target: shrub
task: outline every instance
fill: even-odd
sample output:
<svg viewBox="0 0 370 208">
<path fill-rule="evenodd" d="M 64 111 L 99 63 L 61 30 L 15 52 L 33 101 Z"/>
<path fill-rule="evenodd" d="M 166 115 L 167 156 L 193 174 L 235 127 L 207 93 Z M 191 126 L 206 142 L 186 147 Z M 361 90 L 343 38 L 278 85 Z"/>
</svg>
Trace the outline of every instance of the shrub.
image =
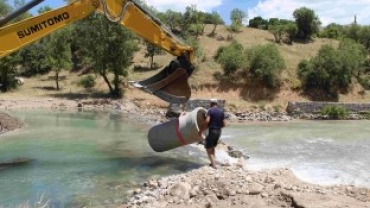
<svg viewBox="0 0 370 208">
<path fill-rule="evenodd" d="M 358 81 L 363 88 L 367 90 L 369 90 L 370 88 L 370 77 L 366 76 L 360 76 L 358 79 Z"/>
<path fill-rule="evenodd" d="M 185 39 L 186 43 L 192 46 L 194 50 L 194 54 L 195 56 L 198 60 L 199 61 L 203 62 L 205 57 L 205 55 L 202 47 L 199 41 L 196 39 L 192 37 L 189 37 Z"/>
<path fill-rule="evenodd" d="M 353 75 L 359 76 L 358 75 L 365 59 L 365 54 L 362 46 L 358 44 L 346 41 L 342 41 L 338 50 L 329 45 L 323 45 L 316 56 L 309 60 L 304 60 L 299 63 L 298 68 L 298 73 L 303 85 L 306 89 L 313 88 L 322 89 L 328 92 L 336 92 L 339 88 L 343 88 L 347 89 L 351 83 Z"/>
<path fill-rule="evenodd" d="M 85 88 L 91 88 L 95 86 L 96 84 L 95 77 L 92 75 L 88 75 L 86 76 L 85 76 L 79 80 L 78 85 L 83 86 Z"/>
<path fill-rule="evenodd" d="M 268 44 L 264 45 L 255 46 L 247 50 L 246 51 L 249 69 L 252 74 L 259 80 L 265 82 L 266 86 L 271 88 L 275 88 L 280 86 L 281 76 L 281 72 L 286 66 L 285 61 L 275 44 Z"/>
<path fill-rule="evenodd" d="M 218 49 L 215 57 L 217 62 L 221 64 L 223 68 L 225 75 L 229 75 L 234 73 L 237 69 L 244 67 L 246 63 L 243 52 L 244 50 L 242 45 L 236 41 L 233 41 L 230 45 L 226 46 L 222 46 Z"/>
<path fill-rule="evenodd" d="M 328 119 L 343 119 L 347 117 L 348 113 L 347 109 L 343 107 L 339 106 L 329 105 L 325 106 L 324 106 L 321 112 L 321 114 L 326 115 L 330 118 Z"/>
<path fill-rule="evenodd" d="M 275 41 L 277 43 L 281 43 L 282 37 L 284 30 L 284 26 L 280 25 L 269 25 L 268 30 L 268 31 L 274 35 Z"/>
</svg>

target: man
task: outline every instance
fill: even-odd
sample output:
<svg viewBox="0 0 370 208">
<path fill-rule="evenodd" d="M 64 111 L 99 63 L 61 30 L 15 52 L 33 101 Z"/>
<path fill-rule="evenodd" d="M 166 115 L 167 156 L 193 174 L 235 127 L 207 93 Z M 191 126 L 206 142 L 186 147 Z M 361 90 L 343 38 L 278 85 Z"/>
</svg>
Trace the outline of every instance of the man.
<svg viewBox="0 0 370 208">
<path fill-rule="evenodd" d="M 199 134 L 200 137 L 204 138 L 203 133 L 207 127 L 209 130 L 207 137 L 205 139 L 205 147 L 211 164 L 209 165 L 215 169 L 217 169 L 215 158 L 215 148 L 221 135 L 222 131 L 221 129 L 226 126 L 224 112 L 219 108 L 218 107 L 217 100 L 215 99 L 211 99 L 210 102 L 210 108 L 207 112 L 204 126 L 200 129 Z"/>
</svg>

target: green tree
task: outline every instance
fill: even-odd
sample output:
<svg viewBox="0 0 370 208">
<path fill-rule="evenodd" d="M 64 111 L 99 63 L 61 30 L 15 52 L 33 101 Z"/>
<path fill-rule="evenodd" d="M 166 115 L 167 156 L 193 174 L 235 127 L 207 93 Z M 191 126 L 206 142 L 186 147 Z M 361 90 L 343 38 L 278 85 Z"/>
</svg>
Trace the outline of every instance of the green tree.
<svg viewBox="0 0 370 208">
<path fill-rule="evenodd" d="M 43 73 L 47 72 L 51 69 L 47 61 L 47 56 L 51 55 L 48 51 L 49 48 L 53 47 L 50 43 L 50 36 L 47 36 L 21 49 L 19 53 L 21 57 L 21 62 L 26 73 L 26 74 L 31 75 Z M 51 10 L 51 7 L 47 6 L 46 6 L 39 8 L 38 13 L 41 14 L 43 13 Z"/>
<path fill-rule="evenodd" d="M 7 56 L 2 58 L 0 62 L 0 87 L 1 91 L 6 92 L 17 87 L 17 82 L 15 78 L 18 64 L 19 66 L 20 58 L 17 51 L 15 53 L 8 55 Z"/>
<path fill-rule="evenodd" d="M 150 60 L 150 69 L 153 69 L 154 67 L 154 56 L 157 55 L 161 54 L 162 52 L 163 51 L 154 45 L 148 42 L 145 42 L 146 48 L 145 57 L 148 58 L 149 56 Z"/>
<path fill-rule="evenodd" d="M 254 18 L 249 20 L 249 27 L 264 29 L 268 29 L 268 21 L 259 16 L 255 17 Z M 276 20 L 271 20 L 274 21 Z"/>
<path fill-rule="evenodd" d="M 340 43 L 339 49 L 336 49 L 329 45 L 323 45 L 316 56 L 309 60 L 304 60 L 299 63 L 298 68 L 298 74 L 302 81 L 302 82 L 306 89 L 316 88 L 325 90 L 329 93 L 336 93 L 338 89 L 343 88 L 347 89 L 351 83 L 353 74 L 354 75 L 358 76 L 358 72 L 363 65 L 365 58 L 364 48 L 359 44 L 354 43 L 350 41 L 344 41 Z"/>
<path fill-rule="evenodd" d="M 58 90 L 60 89 L 59 82 L 59 77 L 61 70 L 70 68 L 71 66 L 71 58 L 70 43 L 66 40 L 69 36 L 70 38 L 71 31 L 66 28 L 53 33 L 50 37 L 50 42 L 51 46 L 48 51 L 48 55 L 46 58 L 47 62 L 51 69 L 55 71 L 55 75 L 56 89 Z"/>
<path fill-rule="evenodd" d="M 17 22 L 24 19 L 32 17 L 32 14 L 28 12 L 25 12 L 23 13 L 15 18 L 15 19 L 12 20 L 12 22 Z M 26 4 L 25 0 L 14 0 L 14 6 L 16 10 L 18 8 L 25 5 Z"/>
<path fill-rule="evenodd" d="M 205 24 L 212 24 L 213 26 L 212 33 L 211 31 L 210 36 L 215 36 L 216 34 L 216 29 L 218 25 L 220 25 L 224 24 L 224 22 L 220 15 L 216 12 L 211 12 L 213 13 L 207 13 L 205 19 Z"/>
<path fill-rule="evenodd" d="M 288 24 L 283 27 L 285 27 L 285 31 L 288 39 L 288 43 L 292 44 L 294 40 L 297 35 L 298 31 L 298 28 L 296 24 L 292 23 L 288 23 Z"/>
<path fill-rule="evenodd" d="M 319 19 L 316 15 L 314 11 L 310 9 L 305 7 L 301 7 L 301 8 L 295 10 L 293 13 L 294 18 L 298 28 L 298 37 L 302 39 L 308 39 L 312 37 L 315 33 L 319 32 L 319 27 L 321 23 Z"/>
<path fill-rule="evenodd" d="M 118 24 L 114 24 L 101 15 L 94 15 L 81 22 L 81 30 L 80 34 L 83 38 L 81 39 L 80 46 L 84 49 L 82 52 L 89 60 L 93 65 L 97 74 L 101 75 L 108 86 L 110 94 L 114 97 L 120 97 L 123 95 L 123 91 L 121 87 L 122 77 L 127 76 L 127 69 L 131 62 L 135 51 L 138 51 L 138 44 L 133 33 L 124 28 Z M 113 75 L 113 80 L 108 79 L 111 72 Z"/>
<path fill-rule="evenodd" d="M 268 22 L 269 27 L 271 25 L 279 25 L 280 24 L 280 20 L 277 18 L 270 18 Z"/>
<path fill-rule="evenodd" d="M 233 41 L 230 45 L 226 46 L 223 46 L 219 47 L 215 57 L 216 61 L 222 65 L 224 72 L 225 76 L 231 75 L 235 73 L 237 69 L 244 68 L 246 64 L 246 60 L 244 54 L 244 49 L 242 45 L 238 42 L 237 41 Z"/>
<path fill-rule="evenodd" d="M 231 21 L 236 23 L 240 25 L 242 25 L 243 19 L 247 17 L 246 13 L 241 10 L 237 8 L 236 8 L 232 10 L 231 13 L 230 17 Z"/>
<path fill-rule="evenodd" d="M 359 42 L 364 45 L 367 50 L 370 50 L 370 26 L 362 26 L 361 30 L 359 32 Z"/>
<path fill-rule="evenodd" d="M 5 16 L 11 12 L 12 11 L 12 7 L 8 4 L 6 0 L 0 0 L 0 17 Z"/>
<path fill-rule="evenodd" d="M 356 43 L 352 40 L 345 39 L 341 41 L 338 49 L 341 55 L 342 59 L 343 69 L 346 73 L 350 73 L 358 78 L 364 70 L 363 66 L 365 62 L 366 56 L 367 54 L 364 46 L 360 44 Z"/>
<path fill-rule="evenodd" d="M 350 38 L 357 42 L 359 41 L 359 37 L 361 28 L 361 26 L 356 24 L 351 24 L 350 26 L 345 28 L 344 32 L 346 37 L 349 38 Z"/>
<path fill-rule="evenodd" d="M 169 27 L 172 32 L 178 33 L 178 31 L 181 27 L 182 18 L 182 14 L 180 12 L 176 12 L 171 10 L 168 10 L 164 13 L 158 13 L 156 16 L 164 23 Z"/>
<path fill-rule="evenodd" d="M 327 25 L 324 30 L 320 32 L 320 37 L 326 38 L 330 38 L 337 39 L 343 35 L 344 30 L 343 26 L 340 25 L 335 23 L 330 23 L 332 24 Z"/>
<path fill-rule="evenodd" d="M 268 29 L 270 33 L 272 33 L 274 36 L 276 44 L 277 43 L 281 43 L 282 37 L 284 30 L 284 26 L 283 26 L 279 24 L 275 25 L 269 25 Z"/>
<path fill-rule="evenodd" d="M 197 59 L 199 61 L 203 61 L 204 59 L 204 52 L 202 47 L 200 43 L 196 38 L 193 37 L 189 37 L 185 39 L 185 42 L 189 45 L 194 49 L 194 55 Z"/>
<path fill-rule="evenodd" d="M 280 53 L 276 45 L 274 44 L 269 44 L 265 45 L 258 45 L 253 47 L 246 50 L 245 54 L 247 54 L 248 66 L 249 71 L 256 79 L 261 81 L 266 84 L 267 87 L 272 88 L 276 88 L 280 87 L 281 80 L 280 75 L 282 71 L 286 66 L 285 61 L 283 57 Z"/>
</svg>

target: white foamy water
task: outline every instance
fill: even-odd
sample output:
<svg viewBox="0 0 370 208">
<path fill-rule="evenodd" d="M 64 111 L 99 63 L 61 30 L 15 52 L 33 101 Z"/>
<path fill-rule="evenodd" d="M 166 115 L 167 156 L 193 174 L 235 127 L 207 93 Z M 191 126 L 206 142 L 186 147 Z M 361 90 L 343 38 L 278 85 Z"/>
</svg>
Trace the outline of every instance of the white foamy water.
<svg viewBox="0 0 370 208">
<path fill-rule="evenodd" d="M 285 167 L 291 169 L 296 176 L 302 180 L 310 183 L 326 185 L 343 184 L 348 184 L 370 188 L 370 146 L 370 121 L 299 121 L 300 122 L 254 124 L 238 125 L 225 128 L 223 138 L 225 142 L 245 151 L 243 152 L 251 158 L 247 161 L 249 169 L 256 170 Z"/>
</svg>

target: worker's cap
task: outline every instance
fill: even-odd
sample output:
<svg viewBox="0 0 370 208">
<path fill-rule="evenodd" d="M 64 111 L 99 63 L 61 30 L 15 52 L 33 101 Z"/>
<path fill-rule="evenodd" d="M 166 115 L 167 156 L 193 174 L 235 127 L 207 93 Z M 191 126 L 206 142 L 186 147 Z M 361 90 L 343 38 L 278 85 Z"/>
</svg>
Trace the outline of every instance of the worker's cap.
<svg viewBox="0 0 370 208">
<path fill-rule="evenodd" d="M 218 99 L 213 98 L 211 100 L 210 98 L 210 103 L 216 103 L 216 105 L 218 101 L 216 100 Z"/>
</svg>

